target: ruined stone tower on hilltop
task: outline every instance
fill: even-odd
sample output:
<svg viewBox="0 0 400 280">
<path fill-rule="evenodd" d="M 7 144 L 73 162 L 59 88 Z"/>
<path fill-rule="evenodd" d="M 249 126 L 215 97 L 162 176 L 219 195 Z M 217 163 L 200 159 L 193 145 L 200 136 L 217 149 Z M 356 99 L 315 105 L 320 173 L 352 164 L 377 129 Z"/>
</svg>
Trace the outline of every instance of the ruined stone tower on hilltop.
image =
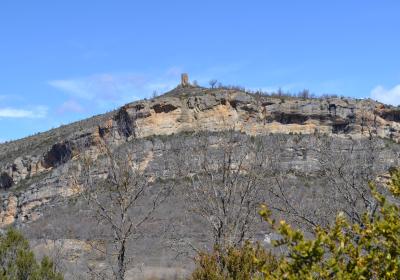
<svg viewBox="0 0 400 280">
<path fill-rule="evenodd" d="M 182 73 L 181 76 L 181 86 L 184 87 L 188 87 L 190 85 L 189 82 L 189 78 L 187 73 Z"/>
</svg>

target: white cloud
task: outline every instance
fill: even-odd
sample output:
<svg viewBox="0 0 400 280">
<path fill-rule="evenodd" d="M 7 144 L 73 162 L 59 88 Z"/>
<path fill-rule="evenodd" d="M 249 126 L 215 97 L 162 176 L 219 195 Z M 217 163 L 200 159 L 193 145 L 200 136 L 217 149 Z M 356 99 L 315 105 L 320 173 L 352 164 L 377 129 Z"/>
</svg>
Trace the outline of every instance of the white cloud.
<svg viewBox="0 0 400 280">
<path fill-rule="evenodd" d="M 373 89 L 370 94 L 371 98 L 379 101 L 386 104 L 395 105 L 395 106 L 400 105 L 400 85 L 398 85 L 390 89 L 387 89 L 382 86 L 378 86 Z"/>
<path fill-rule="evenodd" d="M 117 101 L 126 97 L 126 96 L 136 92 L 144 87 L 147 81 L 143 76 L 132 74 L 99 74 L 80 78 L 60 80 L 54 80 L 47 83 L 52 86 L 69 94 L 77 98 L 102 102 L 103 101 Z"/>
<path fill-rule="evenodd" d="M 150 78 L 144 75 L 134 74 L 98 74 L 85 77 L 67 79 L 53 80 L 48 82 L 49 85 L 68 94 L 74 98 L 92 102 L 99 106 L 103 106 L 111 104 L 117 105 L 122 103 L 131 102 L 139 98 L 149 97 L 153 91 L 162 93 L 171 89 L 179 83 L 179 78 L 176 76 L 180 68 L 172 67 L 163 74 L 156 78 Z M 65 106 L 70 107 L 77 104 L 65 104 Z"/>
<path fill-rule="evenodd" d="M 53 80 L 55 81 L 50 81 L 49 84 L 50 85 L 63 91 L 71 94 L 80 98 L 87 99 L 91 99 L 95 96 L 89 90 L 91 86 L 89 81 L 77 80 Z"/>
<path fill-rule="evenodd" d="M 0 118 L 42 118 L 46 117 L 48 111 L 47 107 L 42 106 L 38 106 L 30 110 L 22 109 L 18 109 L 9 107 L 5 108 L 0 108 Z"/>
<path fill-rule="evenodd" d="M 91 100 L 104 100 L 113 101 L 117 100 L 130 91 L 141 86 L 145 81 L 143 77 L 138 75 L 124 74 L 126 75 L 101 74 L 85 77 L 72 79 L 56 80 L 50 81 L 48 84 L 69 94 L 82 99 Z"/>
</svg>

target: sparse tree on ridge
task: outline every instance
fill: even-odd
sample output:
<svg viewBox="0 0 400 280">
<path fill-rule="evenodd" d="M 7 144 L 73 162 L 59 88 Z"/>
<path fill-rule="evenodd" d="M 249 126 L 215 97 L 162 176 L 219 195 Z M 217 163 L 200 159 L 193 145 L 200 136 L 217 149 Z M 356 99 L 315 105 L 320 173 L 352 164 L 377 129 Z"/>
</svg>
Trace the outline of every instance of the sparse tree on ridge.
<svg viewBox="0 0 400 280">
<path fill-rule="evenodd" d="M 190 191 L 187 200 L 190 211 L 202 218 L 206 223 L 213 238 L 213 244 L 223 250 L 231 245 L 240 245 L 254 234 L 254 226 L 257 215 L 257 208 L 263 200 L 262 191 L 264 180 L 263 172 L 266 162 L 264 156 L 266 156 L 262 142 L 236 133 L 232 131 L 228 139 L 223 139 L 217 144 L 212 145 L 207 137 L 203 137 L 200 145 L 188 153 L 195 153 L 200 155 L 200 166 L 195 175 L 190 177 Z"/>
<path fill-rule="evenodd" d="M 156 189 L 149 182 L 138 162 L 129 154 L 113 151 L 108 145 L 104 144 L 103 146 L 106 159 L 106 178 L 101 179 L 92 167 L 93 163 L 87 159 L 83 166 L 83 174 L 85 190 L 83 196 L 87 201 L 98 224 L 109 230 L 103 236 L 99 243 L 93 242 L 94 249 L 103 254 L 107 258 L 108 266 L 105 271 L 100 271 L 95 268 L 90 268 L 90 274 L 97 279 L 110 279 L 110 269 L 114 279 L 121 280 L 126 279 L 127 268 L 135 262 L 129 249 L 129 242 L 142 236 L 141 228 L 152 219 L 155 211 L 167 197 L 169 193 L 169 188 L 163 187 Z M 144 210 L 142 205 L 145 200 L 148 206 Z M 98 246 L 101 241 L 105 241 L 107 244 Z"/>
<path fill-rule="evenodd" d="M 209 85 L 210 85 L 212 89 L 215 88 L 215 87 L 218 82 L 216 79 L 212 79 L 209 81 Z"/>
</svg>

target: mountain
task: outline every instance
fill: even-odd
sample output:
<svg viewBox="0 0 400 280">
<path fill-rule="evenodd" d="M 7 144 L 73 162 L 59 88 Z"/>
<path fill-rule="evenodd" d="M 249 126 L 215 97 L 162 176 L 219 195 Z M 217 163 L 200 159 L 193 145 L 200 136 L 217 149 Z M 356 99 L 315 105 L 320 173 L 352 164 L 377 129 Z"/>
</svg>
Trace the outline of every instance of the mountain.
<svg viewBox="0 0 400 280">
<path fill-rule="evenodd" d="M 340 160 L 347 169 L 356 165 L 352 160 L 361 162 L 359 167 L 367 167 L 365 157 L 373 155 L 374 165 L 372 169 L 375 175 L 385 174 L 390 167 L 399 166 L 400 150 L 400 108 L 387 105 L 367 99 L 337 98 L 306 98 L 249 93 L 239 89 L 229 88 L 205 88 L 186 85 L 149 100 L 142 100 L 127 104 L 117 110 L 9 143 L 0 144 L 0 227 L 14 224 L 24 232 L 38 252 L 57 252 L 62 255 L 62 264 L 70 279 L 86 270 L 88 263 L 100 266 L 106 261 L 98 257 L 90 257 L 90 244 L 96 224 L 88 213 L 88 206 L 80 197 L 80 192 L 85 186 L 79 179 L 82 174 L 80 164 L 83 158 L 88 157 L 98 163 L 97 175 L 105 172 L 103 142 L 109 143 L 113 150 L 132 155 L 140 164 L 140 168 L 152 184 L 161 184 L 174 179 L 172 194 L 158 210 L 153 221 L 145 226 L 143 235 L 132 244 L 136 264 L 141 264 L 142 274 L 156 273 L 169 275 L 188 272 L 192 266 L 190 259 L 179 257 L 169 244 L 178 239 L 197 243 L 206 249 L 210 242 L 203 222 L 188 210 L 185 201 L 191 191 L 184 180 L 177 179 L 179 161 L 191 166 L 191 174 L 196 174 L 201 156 L 201 143 L 206 139 L 215 151 L 215 162 L 218 157 L 217 146 L 227 140 L 233 134 L 244 142 L 259 138 L 273 151 L 279 151 L 278 168 L 287 185 L 291 199 L 301 204 L 319 205 L 328 211 L 329 205 L 319 200 L 318 195 L 326 191 L 328 184 L 325 179 L 321 179 L 321 161 L 332 155 L 333 161 Z M 316 149 L 322 139 L 329 139 L 329 150 L 325 150 L 325 154 Z M 266 229 L 259 229 L 256 237 L 262 241 Z M 311 208 L 303 211 L 316 216 L 321 214 L 309 212 Z M 131 269 L 132 275 L 138 269 L 137 265 Z M 150 199 L 142 207 L 149 207 Z"/>
</svg>

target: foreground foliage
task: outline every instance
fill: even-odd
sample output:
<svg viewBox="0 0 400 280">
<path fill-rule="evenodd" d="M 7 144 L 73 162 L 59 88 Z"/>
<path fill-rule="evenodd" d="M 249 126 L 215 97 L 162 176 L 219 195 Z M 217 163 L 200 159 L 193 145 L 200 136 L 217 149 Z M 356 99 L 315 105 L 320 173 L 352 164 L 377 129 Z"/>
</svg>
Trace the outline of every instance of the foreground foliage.
<svg viewBox="0 0 400 280">
<path fill-rule="evenodd" d="M 44 257 L 40 263 L 38 263 L 33 252 L 30 249 L 28 241 L 19 232 L 14 229 L 10 228 L 5 234 L 0 236 L 0 280 L 37 280 L 41 279 L 48 280 L 60 280 L 64 279 L 61 273 L 57 272 L 52 261 L 48 257 Z"/>
<path fill-rule="evenodd" d="M 230 280 L 237 279 L 247 280 L 262 276 L 262 270 L 267 269 L 271 271 L 277 269 L 277 260 L 273 255 L 265 251 L 260 245 L 253 246 L 248 242 L 241 247 L 235 248 L 236 247 L 231 247 L 224 251 L 216 247 L 212 254 L 202 253 L 197 257 L 197 267 L 192 276 L 191 280 L 222 280 L 226 279 Z"/>
<path fill-rule="evenodd" d="M 286 251 L 285 257 L 278 260 L 272 257 L 264 258 L 269 255 L 258 246 L 254 247 L 249 244 L 241 248 L 231 248 L 222 255 L 218 255 L 218 250 L 211 254 L 200 255 L 197 268 L 193 274 L 191 279 L 335 279 L 400 279 L 400 210 L 399 205 L 395 203 L 393 197 L 398 198 L 400 194 L 400 170 L 396 170 L 391 173 L 392 177 L 386 188 L 393 194 L 392 200 L 378 192 L 374 185 L 370 185 L 374 198 L 378 204 L 375 212 L 363 214 L 362 223 L 350 223 L 342 212 L 338 214 L 333 225 L 328 228 L 315 227 L 312 239 L 308 239 L 301 230 L 294 229 L 284 221 L 277 223 L 271 218 L 271 212 L 265 204 L 259 213 L 281 236 L 280 240 L 275 241 L 273 245 L 284 247 Z M 234 263 L 234 269 L 230 268 L 230 263 Z M 237 273 L 243 268 L 244 274 Z"/>
</svg>

